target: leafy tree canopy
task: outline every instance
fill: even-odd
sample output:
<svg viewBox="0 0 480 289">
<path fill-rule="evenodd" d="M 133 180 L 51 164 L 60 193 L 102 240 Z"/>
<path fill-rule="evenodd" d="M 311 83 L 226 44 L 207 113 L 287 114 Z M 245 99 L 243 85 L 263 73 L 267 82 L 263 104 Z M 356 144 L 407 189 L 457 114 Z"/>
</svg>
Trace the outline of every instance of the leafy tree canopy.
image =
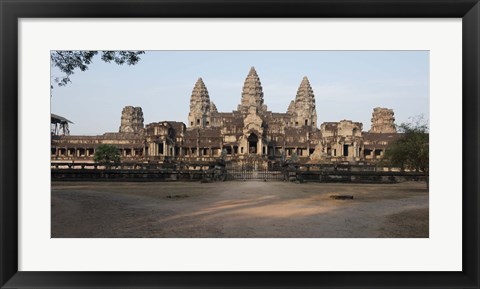
<svg viewBox="0 0 480 289">
<path fill-rule="evenodd" d="M 99 146 L 98 146 L 96 150 L 95 149 L 94 160 L 95 162 L 108 168 L 119 165 L 120 163 L 120 155 L 119 151 L 116 147 L 112 145 L 103 144 Z"/>
<path fill-rule="evenodd" d="M 429 164 L 429 139 L 428 126 L 422 117 L 418 117 L 409 123 L 402 123 L 399 127 L 399 132 L 403 133 L 403 135 L 400 139 L 393 143 L 387 148 L 384 159 L 388 165 L 405 169 L 420 171 L 428 174 Z"/>
<path fill-rule="evenodd" d="M 130 65 L 136 65 L 140 59 L 140 55 L 145 53 L 143 51 L 51 51 L 51 64 L 65 74 L 64 76 L 55 78 L 55 82 L 57 82 L 59 86 L 64 86 L 71 82 L 70 76 L 73 75 L 76 69 L 80 69 L 80 71 L 85 71 L 92 62 L 92 60 L 96 55 L 100 53 L 102 61 L 109 63 L 113 62 L 119 65 L 127 64 Z"/>
</svg>

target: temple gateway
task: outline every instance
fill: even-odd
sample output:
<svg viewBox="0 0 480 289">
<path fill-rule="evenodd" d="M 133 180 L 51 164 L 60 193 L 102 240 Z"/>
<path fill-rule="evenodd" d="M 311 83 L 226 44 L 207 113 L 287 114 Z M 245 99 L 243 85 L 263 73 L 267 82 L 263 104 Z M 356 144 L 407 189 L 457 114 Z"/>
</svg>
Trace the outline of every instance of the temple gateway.
<svg viewBox="0 0 480 289">
<path fill-rule="evenodd" d="M 349 120 L 342 120 L 338 122 L 324 122 L 318 127 L 314 93 L 307 77 L 302 78 L 295 98 L 284 113 L 269 111 L 264 103 L 262 84 L 253 66 L 245 79 L 238 108 L 231 112 L 218 112 L 216 106 L 211 100 L 206 85 L 200 77 L 195 84 L 190 99 L 190 110 L 187 124 L 175 121 L 162 121 L 144 125 L 142 107 L 125 106 L 122 112 L 119 131 L 96 136 L 68 135 L 68 120 L 52 114 L 52 125 L 51 154 L 52 164 L 56 162 L 92 162 L 96 148 L 103 143 L 116 146 L 120 152 L 123 163 L 156 163 L 160 164 L 177 160 L 187 162 L 206 162 L 221 158 L 238 164 L 252 158 L 266 165 L 276 163 L 295 157 L 301 163 L 329 163 L 346 162 L 352 164 L 377 162 L 383 156 L 388 144 L 397 139 L 401 135 L 396 132 L 394 113 L 392 109 L 382 108 L 373 108 L 371 128 L 368 132 L 363 131 L 362 123 Z M 58 130 L 58 123 L 63 124 L 63 130 Z"/>
</svg>

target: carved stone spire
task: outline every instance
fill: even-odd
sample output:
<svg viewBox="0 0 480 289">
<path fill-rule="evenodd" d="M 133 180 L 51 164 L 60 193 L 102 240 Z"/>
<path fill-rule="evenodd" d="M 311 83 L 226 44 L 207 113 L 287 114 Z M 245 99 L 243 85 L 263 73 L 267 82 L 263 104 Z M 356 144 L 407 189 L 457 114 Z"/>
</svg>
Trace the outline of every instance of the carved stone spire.
<svg viewBox="0 0 480 289">
<path fill-rule="evenodd" d="M 141 133 L 144 127 L 144 121 L 142 109 L 141 107 L 125 106 L 122 111 L 121 120 L 121 125 L 118 132 L 125 133 Z"/>
<path fill-rule="evenodd" d="M 250 106 L 255 106 L 258 111 L 266 111 L 266 106 L 262 104 L 264 103 L 263 96 L 263 91 L 260 80 L 254 67 L 251 68 L 245 80 L 242 92 L 242 96 L 241 103 L 238 107 L 238 110 L 244 112 L 248 112 Z"/>
<path fill-rule="evenodd" d="M 371 128 L 368 132 L 375 133 L 396 133 L 396 127 L 394 121 L 395 121 L 393 109 L 383 108 L 378 107 L 373 110 L 371 122 Z"/>
<path fill-rule="evenodd" d="M 218 112 L 216 105 L 215 106 L 214 102 L 209 103 L 212 105 L 210 105 L 211 109 L 211 112 Z"/>
<path fill-rule="evenodd" d="M 314 95 L 313 90 L 307 77 L 303 77 L 302 81 L 297 91 L 295 102 L 303 101 L 306 102 L 311 102 L 315 103 Z"/>
<path fill-rule="evenodd" d="M 211 105 L 208 91 L 202 79 L 203 78 L 199 78 L 196 83 L 193 89 L 190 101 L 190 110 L 188 118 L 189 123 L 189 127 L 205 127 L 210 125 L 210 119 Z"/>
<path fill-rule="evenodd" d="M 288 112 L 294 116 L 295 122 L 295 126 L 316 126 L 317 118 L 315 100 L 313 90 L 307 77 L 305 76 L 302 81 L 298 89 L 294 104 L 293 113 L 291 111 L 293 110 L 289 107 Z"/>
<path fill-rule="evenodd" d="M 293 115 L 295 111 L 295 101 L 292 100 L 289 105 L 287 111 L 287 113 Z"/>
</svg>

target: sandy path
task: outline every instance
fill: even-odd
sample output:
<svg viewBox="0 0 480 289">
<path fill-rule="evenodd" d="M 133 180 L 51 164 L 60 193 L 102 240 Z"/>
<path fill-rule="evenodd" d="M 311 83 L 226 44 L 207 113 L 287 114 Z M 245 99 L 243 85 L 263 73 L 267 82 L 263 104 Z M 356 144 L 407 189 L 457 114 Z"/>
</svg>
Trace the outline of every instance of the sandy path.
<svg viewBox="0 0 480 289">
<path fill-rule="evenodd" d="M 52 187 L 52 237 L 303 237 L 428 237 L 428 193 L 423 182 L 413 182 L 398 184 L 320 184 L 314 183 L 298 184 L 282 182 L 230 182 L 202 184 L 173 182 L 168 183 L 74 182 L 53 182 Z M 333 194 L 347 194 L 354 195 L 354 200 L 333 200 L 329 196 Z"/>
</svg>

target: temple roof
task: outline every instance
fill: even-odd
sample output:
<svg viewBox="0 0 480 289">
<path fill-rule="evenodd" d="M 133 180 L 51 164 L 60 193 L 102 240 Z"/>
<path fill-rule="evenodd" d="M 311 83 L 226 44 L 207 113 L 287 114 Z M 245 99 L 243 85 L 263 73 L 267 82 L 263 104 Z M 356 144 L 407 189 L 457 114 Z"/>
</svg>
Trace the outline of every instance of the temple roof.
<svg viewBox="0 0 480 289">
<path fill-rule="evenodd" d="M 363 132 L 362 136 L 363 136 L 365 142 L 370 142 L 384 141 L 388 141 L 390 142 L 398 139 L 404 135 L 400 133 L 377 133 Z"/>
</svg>

